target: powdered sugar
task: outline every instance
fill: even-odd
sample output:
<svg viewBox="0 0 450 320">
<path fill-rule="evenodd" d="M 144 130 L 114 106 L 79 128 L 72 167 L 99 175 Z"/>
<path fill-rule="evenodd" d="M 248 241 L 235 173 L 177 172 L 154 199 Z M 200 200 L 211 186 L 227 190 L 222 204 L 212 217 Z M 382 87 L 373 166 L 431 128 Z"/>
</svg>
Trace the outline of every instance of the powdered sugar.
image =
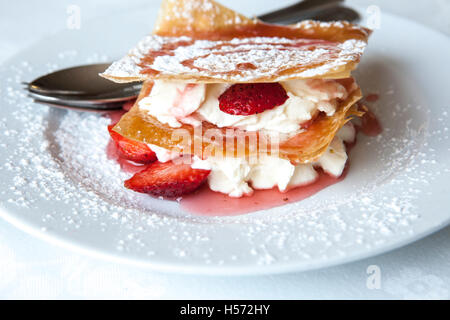
<svg viewBox="0 0 450 320">
<path fill-rule="evenodd" d="M 325 41 L 301 39 L 297 40 L 275 37 L 236 38 L 229 41 L 194 40 L 187 37 L 174 38 L 153 35 L 146 37 L 125 57 L 111 65 L 102 75 L 120 81 L 141 80 L 152 78 L 163 78 L 167 76 L 178 75 L 180 79 L 202 79 L 212 82 L 230 81 L 235 82 L 241 82 L 256 81 L 269 78 L 273 81 L 320 76 L 334 71 L 350 62 L 357 62 L 362 54 L 366 45 L 362 40 L 351 39 L 341 43 L 334 43 Z M 168 50 L 163 47 L 176 43 L 184 43 L 175 48 Z M 144 59 L 154 53 L 159 54 L 149 62 Z M 241 68 L 240 66 L 251 62 L 252 68 Z M 294 68 L 298 71 L 284 73 Z M 147 70 L 152 70 L 151 74 L 145 74 Z"/>
</svg>

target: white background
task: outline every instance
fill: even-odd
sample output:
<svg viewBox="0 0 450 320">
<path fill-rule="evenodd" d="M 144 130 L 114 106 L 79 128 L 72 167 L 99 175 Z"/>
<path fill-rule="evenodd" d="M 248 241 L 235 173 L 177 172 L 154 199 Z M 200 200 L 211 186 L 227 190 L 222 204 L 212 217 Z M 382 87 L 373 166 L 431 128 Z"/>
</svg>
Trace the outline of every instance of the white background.
<svg viewBox="0 0 450 320">
<path fill-rule="evenodd" d="M 358 299 L 425 298 L 450 299 L 450 227 L 416 243 L 390 253 L 346 265 L 314 271 L 272 276 L 244 277 L 220 277 L 186 276 L 158 273 L 142 268 L 121 264 L 83 255 L 42 242 L 16 229 L 0 219 L 0 298 L 60 298 L 64 299 L 83 298 L 206 299 Z M 0 63 L 44 36 L 66 27 L 68 5 L 75 4 L 81 8 L 82 21 L 129 9 L 141 8 L 145 10 L 146 5 L 153 0 L 105 0 L 89 1 L 85 0 L 33 1 L 17 0 L 0 2 Z M 384 12 L 391 12 L 408 17 L 450 35 L 450 0 L 413 0 L 382 1 L 350 0 L 347 4 L 365 7 L 375 4 Z M 377 265 L 381 271 L 381 289 L 371 289 L 367 287 L 367 268 L 371 265 Z M 236 9 L 245 6 L 243 12 L 250 13 L 258 0 L 236 1 L 221 1 Z M 290 0 L 276 0 L 274 7 L 293 2 Z M 272 8 L 259 8 L 253 13 L 261 13 Z"/>
</svg>

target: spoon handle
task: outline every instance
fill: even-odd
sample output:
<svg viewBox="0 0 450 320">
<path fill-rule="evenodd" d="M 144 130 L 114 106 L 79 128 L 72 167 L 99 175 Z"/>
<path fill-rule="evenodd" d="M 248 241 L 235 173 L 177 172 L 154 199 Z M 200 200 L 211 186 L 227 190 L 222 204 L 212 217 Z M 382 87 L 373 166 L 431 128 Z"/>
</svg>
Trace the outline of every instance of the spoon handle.
<svg viewBox="0 0 450 320">
<path fill-rule="evenodd" d="M 287 7 L 265 14 L 258 16 L 259 19 L 265 22 L 272 23 L 290 23 L 310 18 L 314 13 L 320 10 L 324 10 L 335 6 L 344 1 L 345 0 L 304 0 L 297 3 Z"/>
</svg>

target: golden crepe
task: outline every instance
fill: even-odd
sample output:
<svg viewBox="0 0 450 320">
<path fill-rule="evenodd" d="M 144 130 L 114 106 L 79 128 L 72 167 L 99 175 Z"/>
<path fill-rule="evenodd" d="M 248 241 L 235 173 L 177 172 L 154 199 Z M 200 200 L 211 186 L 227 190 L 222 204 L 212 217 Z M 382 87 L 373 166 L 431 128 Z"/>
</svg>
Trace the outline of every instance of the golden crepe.
<svg viewBox="0 0 450 320">
<path fill-rule="evenodd" d="M 354 104 L 363 97 L 359 88 L 350 77 L 351 71 L 355 69 L 366 45 L 370 30 L 345 22 L 330 23 L 307 21 L 288 26 L 271 25 L 239 14 L 211 0 L 164 0 L 153 34 L 146 37 L 122 59 L 112 64 L 101 76 L 117 82 L 145 81 L 140 98 L 147 96 L 152 88 L 152 80 L 181 81 L 192 83 L 233 83 L 277 82 L 298 79 L 339 79 L 348 89 L 348 97 L 341 101 L 334 115 L 319 117 L 305 130 L 282 141 L 279 146 L 279 157 L 290 159 L 294 163 L 307 163 L 318 159 L 325 151 L 339 129 L 354 115 L 361 115 Z M 227 140 L 226 150 L 222 147 L 229 136 L 228 128 L 219 128 L 210 123 L 203 123 L 199 133 L 193 126 L 185 124 L 175 129 L 140 110 L 136 103 L 114 128 L 116 132 L 128 138 L 167 149 L 203 157 L 218 147 L 228 156 L 241 156 L 239 133 L 232 139 Z M 173 131 L 183 129 L 190 137 L 188 145 L 183 137 L 175 137 Z M 216 135 L 222 135 L 223 139 L 205 137 L 205 132 L 213 128 Z M 244 150 L 246 155 L 271 151 L 257 148 Z M 264 133 L 256 132 L 257 139 L 266 139 Z"/>
</svg>

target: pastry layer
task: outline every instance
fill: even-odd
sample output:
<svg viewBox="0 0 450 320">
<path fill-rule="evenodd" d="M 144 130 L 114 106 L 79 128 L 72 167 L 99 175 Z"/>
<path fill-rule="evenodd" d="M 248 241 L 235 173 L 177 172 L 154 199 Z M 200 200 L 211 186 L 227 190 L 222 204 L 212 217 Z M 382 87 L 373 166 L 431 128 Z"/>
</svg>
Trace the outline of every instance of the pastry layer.
<svg viewBox="0 0 450 320">
<path fill-rule="evenodd" d="M 321 39 L 290 39 L 282 37 L 267 37 L 235 38 L 231 40 L 196 40 L 189 37 L 161 37 L 154 34 L 145 38 L 125 57 L 111 65 L 101 76 L 119 82 L 153 80 L 157 79 L 177 81 L 218 83 L 222 82 L 235 83 L 258 82 L 278 82 L 293 79 L 322 78 L 341 78 L 348 77 L 350 73 L 357 65 L 366 45 L 365 40 L 349 39 L 342 42 L 329 41 Z"/>
<path fill-rule="evenodd" d="M 291 79 L 324 78 L 336 79 L 348 77 L 359 61 L 365 47 L 370 30 L 345 22 L 335 22 L 329 23 L 305 21 L 289 26 L 271 25 L 247 18 L 210 0 L 165 0 L 155 29 L 155 33 L 146 37 L 122 59 L 114 63 L 101 75 L 106 78 L 119 82 L 139 81 L 160 79 L 169 80 L 216 83 L 221 82 L 277 82 Z"/>
</svg>

